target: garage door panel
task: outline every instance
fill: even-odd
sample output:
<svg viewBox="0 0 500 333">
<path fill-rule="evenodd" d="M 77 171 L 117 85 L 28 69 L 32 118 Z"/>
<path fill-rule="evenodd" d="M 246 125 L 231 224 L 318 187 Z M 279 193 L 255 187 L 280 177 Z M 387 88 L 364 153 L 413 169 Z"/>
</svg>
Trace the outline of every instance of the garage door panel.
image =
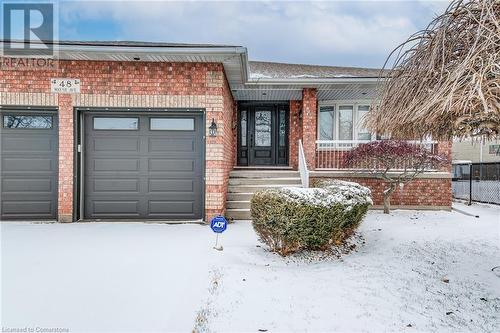
<svg viewBox="0 0 500 333">
<path fill-rule="evenodd" d="M 203 137 L 202 115 L 196 115 L 196 130 L 166 130 L 156 127 L 152 131 L 149 126 L 151 117 L 159 116 L 131 114 L 126 117 L 137 117 L 141 125 L 134 131 L 115 131 L 93 130 L 90 119 L 94 116 L 87 115 L 85 129 L 86 136 L 85 143 L 86 158 L 85 185 L 85 217 L 90 218 L 183 219 L 194 219 L 202 217 L 203 197 Z M 109 124 L 113 123 L 111 114 L 105 115 Z M 157 126 L 166 126 L 164 123 Z"/>
<path fill-rule="evenodd" d="M 192 178 L 188 179 L 160 179 L 154 178 L 149 180 L 149 192 L 194 192 L 194 181 Z"/>
<path fill-rule="evenodd" d="M 173 215 L 177 216 L 181 215 L 188 216 L 194 215 L 194 208 L 193 201 L 184 201 L 174 200 L 170 201 L 164 200 L 160 201 L 159 199 L 154 201 L 149 201 L 149 209 L 148 214 L 154 216 L 160 216 Z"/>
<path fill-rule="evenodd" d="M 195 151 L 195 142 L 194 138 L 149 138 L 148 152 L 174 152 L 191 153 Z"/>
<path fill-rule="evenodd" d="M 139 180 L 135 178 L 134 179 L 118 178 L 111 179 L 99 178 L 95 179 L 95 177 L 92 182 L 94 184 L 93 189 L 93 193 L 108 192 L 126 192 L 139 193 Z"/>
<path fill-rule="evenodd" d="M 20 158 L 8 157 L 3 158 L 2 171 L 5 172 L 13 171 L 17 172 L 21 171 L 44 172 L 51 172 L 55 170 L 55 163 L 54 159 L 49 157 L 45 158 L 26 158 L 18 157 Z"/>
<path fill-rule="evenodd" d="M 90 203 L 91 205 L 91 210 L 92 214 L 96 217 L 111 217 L 115 216 L 134 217 L 138 217 L 141 215 L 138 213 L 139 205 L 139 201 L 137 200 L 119 201 L 121 200 L 95 200 Z"/>
<path fill-rule="evenodd" d="M 157 158 L 150 158 L 149 161 L 149 171 L 156 172 L 180 172 L 178 171 L 186 172 L 190 172 L 194 171 L 195 167 L 195 159 L 187 159 Z"/>
<path fill-rule="evenodd" d="M 123 136 L 119 137 L 97 137 L 92 140 L 93 144 L 93 149 L 95 153 L 102 152 L 106 153 L 133 152 L 139 152 L 139 148 L 140 142 L 139 138 L 133 138 Z"/>
<path fill-rule="evenodd" d="M 120 158 L 122 159 L 112 158 L 94 158 L 94 167 L 93 171 L 114 171 L 112 172 L 120 171 L 139 171 L 140 165 L 140 159 L 126 159 Z"/>
<path fill-rule="evenodd" d="M 31 135 L 27 134 L 26 136 L 17 135 L 17 132 L 16 135 L 8 136 L 4 137 L 2 141 L 2 153 L 7 154 L 13 152 L 26 152 L 43 153 L 47 153 L 54 152 L 56 145 L 54 141 L 56 139 L 48 139 L 44 136 L 36 135 Z"/>
<path fill-rule="evenodd" d="M 2 192 L 12 194 L 12 193 L 25 192 L 45 193 L 50 194 L 54 189 L 53 184 L 55 181 L 49 177 L 45 178 L 12 178 L 4 177 L 2 180 Z"/>
<path fill-rule="evenodd" d="M 2 203 L 2 214 L 7 217 L 18 217 L 22 218 L 27 216 L 32 217 L 48 218 L 54 216 L 52 201 L 49 200 L 45 201 L 37 201 L 15 200 L 3 200 Z"/>
</svg>

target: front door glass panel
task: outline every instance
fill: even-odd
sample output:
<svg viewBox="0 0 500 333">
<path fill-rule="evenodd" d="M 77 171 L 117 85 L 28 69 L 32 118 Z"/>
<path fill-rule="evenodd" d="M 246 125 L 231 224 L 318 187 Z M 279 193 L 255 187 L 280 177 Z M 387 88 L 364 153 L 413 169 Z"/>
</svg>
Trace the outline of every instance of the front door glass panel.
<svg viewBox="0 0 500 333">
<path fill-rule="evenodd" d="M 286 111 L 284 110 L 280 110 L 279 113 L 279 146 L 281 147 L 285 147 L 286 145 Z"/>
<path fill-rule="evenodd" d="M 241 117 L 240 115 L 241 121 L 241 146 L 245 147 L 247 144 L 247 111 L 241 111 Z"/>
<path fill-rule="evenodd" d="M 271 147 L 271 132 L 272 128 L 271 119 L 271 111 L 255 111 L 255 146 L 260 147 Z"/>
</svg>

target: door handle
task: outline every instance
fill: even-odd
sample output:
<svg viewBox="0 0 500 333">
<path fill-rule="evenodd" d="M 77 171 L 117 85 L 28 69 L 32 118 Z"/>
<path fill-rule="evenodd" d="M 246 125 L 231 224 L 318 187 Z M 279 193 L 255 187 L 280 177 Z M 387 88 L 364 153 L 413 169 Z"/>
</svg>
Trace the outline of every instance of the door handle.
<svg viewBox="0 0 500 333">
<path fill-rule="evenodd" d="M 250 145 L 253 146 L 253 134 L 250 134 Z"/>
</svg>

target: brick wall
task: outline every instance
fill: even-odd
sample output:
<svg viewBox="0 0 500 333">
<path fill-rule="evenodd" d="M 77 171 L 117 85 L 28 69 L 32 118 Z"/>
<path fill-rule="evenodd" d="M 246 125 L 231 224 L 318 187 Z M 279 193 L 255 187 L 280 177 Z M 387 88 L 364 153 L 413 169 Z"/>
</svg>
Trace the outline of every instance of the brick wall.
<svg viewBox="0 0 500 333">
<path fill-rule="evenodd" d="M 58 100 L 59 112 L 58 123 L 59 121 L 59 148 L 58 193 L 58 217 L 61 222 L 71 222 L 73 214 L 73 179 L 74 145 L 73 108 L 71 95 L 61 95 Z"/>
<path fill-rule="evenodd" d="M 298 100 L 291 100 L 289 108 L 290 115 L 289 116 L 289 164 L 292 168 L 297 169 L 298 167 L 298 140 L 302 138 L 302 123 L 300 117 L 300 113 L 302 105 L 302 101 Z"/>
<path fill-rule="evenodd" d="M 222 83 L 224 89 L 222 91 L 222 112 L 218 112 L 214 119 L 217 125 L 218 137 L 211 137 L 207 136 L 207 146 L 211 144 L 216 145 L 219 149 L 216 158 L 209 161 L 207 158 L 206 173 L 206 184 L 207 188 L 206 193 L 206 220 L 208 221 L 216 215 L 225 213 L 225 207 L 227 199 L 227 189 L 229 181 L 229 174 L 234 165 L 236 149 L 236 137 L 234 121 L 236 111 L 235 104 L 226 79 Z M 212 118 L 207 117 L 207 134 L 208 128 L 211 124 Z M 220 75 L 225 75 L 222 71 Z"/>
<path fill-rule="evenodd" d="M 452 142 L 450 141 L 439 141 L 437 145 L 436 154 L 441 154 L 447 157 L 450 162 L 450 163 L 441 169 L 444 171 L 451 172 L 452 166 L 451 161 L 452 159 Z"/>
<path fill-rule="evenodd" d="M 58 69 L 49 71 L 11 70 L 2 71 L 0 77 L 0 105 L 55 106 L 59 108 L 59 192 L 58 215 L 60 221 L 71 221 L 73 209 L 73 141 L 73 107 L 173 108 L 202 108 L 206 110 L 207 134 L 212 118 L 216 120 L 218 127 L 218 137 L 206 139 L 206 219 L 210 219 L 214 214 L 224 213 L 228 174 L 233 164 L 235 147 L 232 123 L 234 103 L 221 63 L 165 63 L 86 61 L 60 61 Z M 81 82 L 81 93 L 69 95 L 50 93 L 50 78 L 79 78 Z"/>
<path fill-rule="evenodd" d="M 451 184 L 451 180 L 448 176 L 441 178 L 418 178 L 411 182 L 406 184 L 403 189 L 399 188 L 391 195 L 391 205 L 396 206 L 406 206 L 414 208 L 435 208 L 450 209 L 452 201 Z M 332 179 L 337 179 L 355 182 L 367 187 L 371 189 L 373 201 L 375 206 L 379 206 L 383 205 L 383 191 L 387 183 L 380 179 L 364 177 L 357 177 L 354 175 L 351 177 L 326 177 Z M 325 179 L 325 177 L 311 177 L 311 185 L 318 179 Z"/>
<path fill-rule="evenodd" d="M 317 113 L 317 90 L 313 88 L 304 88 L 302 95 L 302 139 L 306 161 L 309 169 L 314 170 L 316 165 L 315 161 L 316 149 Z"/>
</svg>

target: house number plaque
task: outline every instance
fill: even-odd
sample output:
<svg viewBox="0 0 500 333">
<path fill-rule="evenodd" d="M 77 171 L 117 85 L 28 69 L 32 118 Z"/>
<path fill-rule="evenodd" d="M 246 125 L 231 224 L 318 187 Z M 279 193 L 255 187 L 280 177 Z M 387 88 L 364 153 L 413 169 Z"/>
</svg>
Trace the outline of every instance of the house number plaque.
<svg viewBox="0 0 500 333">
<path fill-rule="evenodd" d="M 62 78 L 52 78 L 51 81 L 51 92 L 54 93 L 80 93 L 80 79 Z"/>
</svg>

